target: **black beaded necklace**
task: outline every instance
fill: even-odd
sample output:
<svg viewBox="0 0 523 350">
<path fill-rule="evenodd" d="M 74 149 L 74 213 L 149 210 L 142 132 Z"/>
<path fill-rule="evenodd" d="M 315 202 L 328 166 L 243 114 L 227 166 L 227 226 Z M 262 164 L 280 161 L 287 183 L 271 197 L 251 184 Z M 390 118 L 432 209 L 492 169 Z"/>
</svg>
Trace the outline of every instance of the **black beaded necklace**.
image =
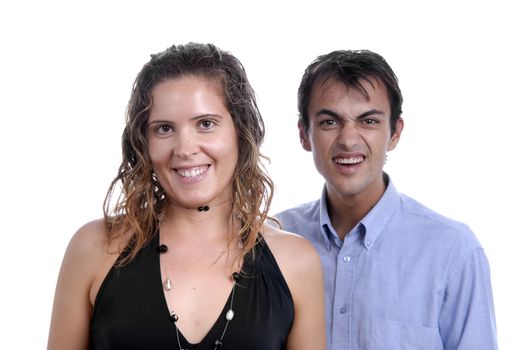
<svg viewBox="0 0 523 350">
<path fill-rule="evenodd" d="M 226 323 L 219 339 L 214 342 L 214 350 L 218 350 L 222 349 L 223 345 L 223 339 L 226 333 L 229 323 L 234 317 L 233 305 L 236 285 L 241 275 L 237 272 L 232 273 L 232 278 L 234 282 L 231 294 L 229 309 L 225 315 Z M 178 327 L 176 325 L 177 320 L 178 322 L 178 317 L 172 309 L 170 312 L 170 321 L 173 323 L 176 335 L 179 350 L 187 350 L 189 349 L 182 348 L 180 340 Z M 171 279 L 167 278 L 166 279 L 163 284 L 166 291 L 170 291 L 172 287 Z M 167 252 L 168 248 L 165 244 L 161 244 L 157 249 L 158 253 L 163 254 Z"/>
</svg>

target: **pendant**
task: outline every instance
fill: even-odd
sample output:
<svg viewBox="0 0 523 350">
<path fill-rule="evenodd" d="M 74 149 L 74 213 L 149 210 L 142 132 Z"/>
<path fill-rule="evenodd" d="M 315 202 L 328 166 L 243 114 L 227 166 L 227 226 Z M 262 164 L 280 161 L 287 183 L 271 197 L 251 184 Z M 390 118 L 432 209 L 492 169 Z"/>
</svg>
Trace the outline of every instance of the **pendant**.
<svg viewBox="0 0 523 350">
<path fill-rule="evenodd" d="M 167 278 L 164 283 L 164 287 L 166 291 L 170 291 L 172 287 L 171 279 Z"/>
</svg>

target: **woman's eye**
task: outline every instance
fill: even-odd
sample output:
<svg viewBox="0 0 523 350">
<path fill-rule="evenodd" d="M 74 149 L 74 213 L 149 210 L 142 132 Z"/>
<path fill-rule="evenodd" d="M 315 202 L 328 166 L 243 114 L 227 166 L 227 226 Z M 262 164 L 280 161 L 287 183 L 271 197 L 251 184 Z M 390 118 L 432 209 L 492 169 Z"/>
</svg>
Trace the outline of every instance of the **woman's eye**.
<svg viewBox="0 0 523 350">
<path fill-rule="evenodd" d="M 215 126 L 215 122 L 211 120 L 203 120 L 198 124 L 204 129 L 209 129 Z"/>
<path fill-rule="evenodd" d="M 158 126 L 155 128 L 155 133 L 159 135 L 165 135 L 171 133 L 173 130 L 172 126 L 171 126 L 167 124 L 163 124 Z"/>
</svg>

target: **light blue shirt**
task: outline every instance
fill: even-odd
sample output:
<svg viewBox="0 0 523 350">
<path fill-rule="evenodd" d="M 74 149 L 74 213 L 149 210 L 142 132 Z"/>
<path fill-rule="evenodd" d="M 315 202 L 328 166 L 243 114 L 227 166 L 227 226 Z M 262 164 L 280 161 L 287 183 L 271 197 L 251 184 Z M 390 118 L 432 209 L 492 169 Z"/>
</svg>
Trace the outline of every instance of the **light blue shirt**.
<svg viewBox="0 0 523 350">
<path fill-rule="evenodd" d="M 341 241 L 333 228 L 327 211 L 326 192 L 325 188 L 321 199 L 282 212 L 277 215 L 285 230 L 297 233 L 311 241 L 321 256 L 324 271 L 328 350 L 394 350 L 423 349 L 470 350 L 497 349 L 496 330 L 489 265 L 483 249 L 473 233 L 466 225 L 441 216 L 412 199 L 398 192 L 390 181 L 384 195 L 367 215 Z"/>
</svg>

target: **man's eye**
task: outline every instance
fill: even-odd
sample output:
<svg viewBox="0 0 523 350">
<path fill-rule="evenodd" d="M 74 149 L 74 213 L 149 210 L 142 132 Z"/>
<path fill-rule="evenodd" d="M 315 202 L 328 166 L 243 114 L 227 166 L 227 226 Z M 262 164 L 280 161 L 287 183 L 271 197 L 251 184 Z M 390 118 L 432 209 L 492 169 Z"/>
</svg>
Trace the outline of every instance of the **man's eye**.
<svg viewBox="0 0 523 350">
<path fill-rule="evenodd" d="M 320 125 L 325 126 L 332 126 L 337 124 L 337 122 L 336 121 L 331 119 L 332 120 L 325 120 L 320 122 Z"/>
</svg>

